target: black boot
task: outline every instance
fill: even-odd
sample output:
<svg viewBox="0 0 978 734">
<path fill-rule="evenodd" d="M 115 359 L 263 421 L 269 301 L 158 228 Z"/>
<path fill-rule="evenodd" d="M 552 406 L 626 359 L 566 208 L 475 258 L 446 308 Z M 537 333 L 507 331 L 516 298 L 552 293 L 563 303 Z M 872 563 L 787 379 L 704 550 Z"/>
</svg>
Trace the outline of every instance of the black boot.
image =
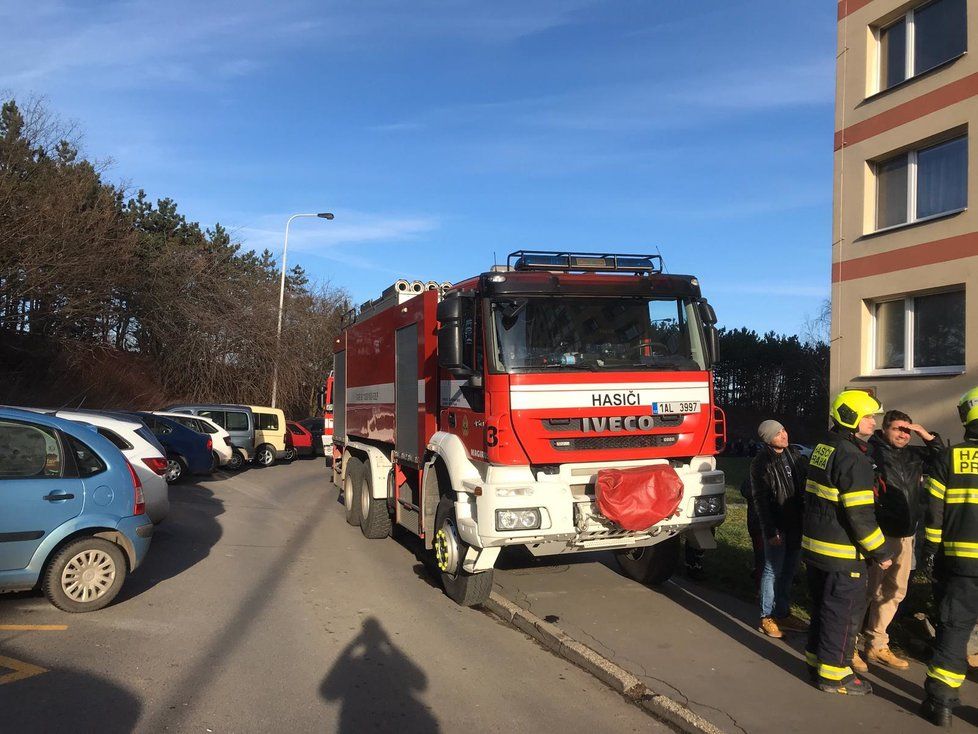
<svg viewBox="0 0 978 734">
<path fill-rule="evenodd" d="M 922 702 L 920 710 L 920 715 L 934 725 L 947 729 L 951 729 L 952 716 L 952 712 L 950 708 L 936 700 L 929 698 Z"/>
</svg>

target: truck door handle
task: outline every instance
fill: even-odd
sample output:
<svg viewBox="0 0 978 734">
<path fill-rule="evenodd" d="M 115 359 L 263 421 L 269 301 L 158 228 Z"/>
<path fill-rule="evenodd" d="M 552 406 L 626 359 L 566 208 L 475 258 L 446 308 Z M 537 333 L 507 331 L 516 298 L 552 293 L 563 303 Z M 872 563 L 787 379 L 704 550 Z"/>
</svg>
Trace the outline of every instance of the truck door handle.
<svg viewBox="0 0 978 734">
<path fill-rule="evenodd" d="M 68 500 L 74 499 L 75 495 L 72 493 L 57 492 L 53 491 L 41 499 L 51 502 Z"/>
</svg>

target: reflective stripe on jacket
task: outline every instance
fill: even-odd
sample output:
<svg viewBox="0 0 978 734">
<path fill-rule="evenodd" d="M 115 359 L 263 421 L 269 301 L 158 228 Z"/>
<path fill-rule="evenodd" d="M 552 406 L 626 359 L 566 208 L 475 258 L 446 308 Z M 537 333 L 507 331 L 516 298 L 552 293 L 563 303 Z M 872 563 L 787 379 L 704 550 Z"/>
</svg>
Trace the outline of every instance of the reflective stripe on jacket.
<svg viewBox="0 0 978 734">
<path fill-rule="evenodd" d="M 946 450 L 927 481 L 928 503 L 925 532 L 926 540 L 932 544 L 937 544 L 943 556 L 946 569 L 953 574 L 963 576 L 978 576 L 978 436 L 968 433 L 965 441 Z"/>
<path fill-rule="evenodd" d="M 875 476 L 872 463 L 851 434 L 832 431 L 815 448 L 809 461 L 806 488 L 804 532 L 802 541 L 806 562 L 824 570 L 859 572 L 865 570 L 867 556 L 881 561 L 891 556 L 875 515 Z"/>
</svg>

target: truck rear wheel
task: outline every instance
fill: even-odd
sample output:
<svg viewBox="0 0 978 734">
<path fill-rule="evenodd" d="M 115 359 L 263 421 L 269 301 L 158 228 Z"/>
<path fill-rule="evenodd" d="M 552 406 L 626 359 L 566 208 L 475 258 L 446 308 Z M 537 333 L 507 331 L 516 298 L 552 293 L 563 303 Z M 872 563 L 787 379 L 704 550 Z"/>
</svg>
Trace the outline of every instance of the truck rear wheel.
<svg viewBox="0 0 978 734">
<path fill-rule="evenodd" d="M 465 607 L 479 606 L 487 600 L 492 589 L 493 575 L 492 570 L 472 574 L 463 570 L 462 563 L 469 546 L 462 541 L 458 534 L 454 503 L 449 497 L 443 497 L 439 502 L 436 512 L 435 535 L 433 542 L 434 561 L 443 587 L 447 596 L 458 604 Z"/>
<path fill-rule="evenodd" d="M 349 455 L 346 459 L 347 465 L 343 485 L 344 504 L 346 520 L 348 524 L 355 526 L 360 524 L 360 498 L 359 494 L 361 490 L 363 474 L 363 464 L 361 460 Z"/>
<path fill-rule="evenodd" d="M 372 474 L 367 465 L 363 465 L 364 471 L 364 477 L 360 485 L 360 528 L 365 538 L 374 539 L 386 538 L 391 532 L 391 518 L 388 510 L 386 498 L 374 499 L 372 489 Z"/>
<path fill-rule="evenodd" d="M 615 551 L 619 565 L 626 576 L 641 583 L 654 586 L 663 584 L 671 578 L 678 568 L 681 554 L 680 538 L 678 535 L 655 545 Z"/>
</svg>

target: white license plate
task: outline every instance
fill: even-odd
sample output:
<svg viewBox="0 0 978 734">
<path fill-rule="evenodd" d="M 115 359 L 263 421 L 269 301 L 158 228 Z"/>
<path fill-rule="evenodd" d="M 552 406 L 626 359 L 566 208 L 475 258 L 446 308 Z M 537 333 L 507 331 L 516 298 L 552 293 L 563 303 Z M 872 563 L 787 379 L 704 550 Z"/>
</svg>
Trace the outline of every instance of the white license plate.
<svg viewBox="0 0 978 734">
<path fill-rule="evenodd" d="M 656 403 L 652 402 L 652 411 L 653 415 L 668 414 L 684 414 L 699 413 L 701 403 L 694 401 L 675 401 L 677 402 Z"/>
</svg>

